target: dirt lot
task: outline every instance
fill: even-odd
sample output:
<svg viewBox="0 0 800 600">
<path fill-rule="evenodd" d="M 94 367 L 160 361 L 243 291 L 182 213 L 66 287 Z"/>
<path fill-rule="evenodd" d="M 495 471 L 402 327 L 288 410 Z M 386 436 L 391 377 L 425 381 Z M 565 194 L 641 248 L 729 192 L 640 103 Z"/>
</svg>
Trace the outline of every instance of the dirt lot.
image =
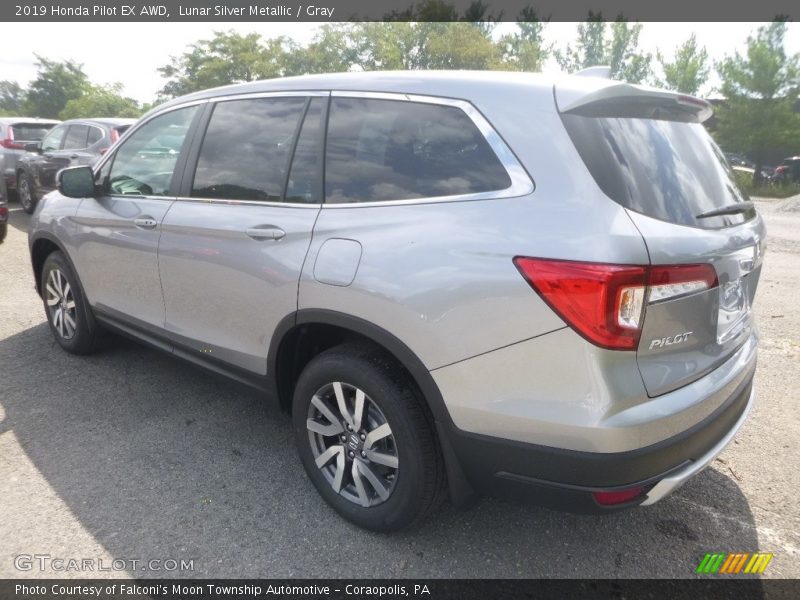
<svg viewBox="0 0 800 600">
<path fill-rule="evenodd" d="M 55 345 L 46 326 L 41 302 L 35 294 L 26 245 L 27 216 L 13 203 L 9 236 L 0 251 L 0 577 L 123 576 L 134 570 L 138 576 L 231 577 L 688 577 L 707 551 L 776 553 L 765 577 L 800 577 L 800 309 L 800 199 L 758 202 L 769 227 L 768 254 L 756 305 L 763 339 L 757 376 L 758 403 L 741 433 L 712 466 L 661 504 L 606 517 L 579 516 L 488 498 L 464 513 L 448 508 L 418 530 L 388 537 L 364 532 L 340 520 L 320 499 L 303 473 L 292 445 L 287 417 L 264 404 L 258 394 L 122 339 L 103 353 L 86 358 L 70 357 Z M 66 559 L 126 560 L 123 570 L 61 573 L 35 564 L 25 572 L 15 567 L 15 556 L 37 554 Z M 193 560 L 192 569 L 142 572 L 129 561 Z"/>
</svg>

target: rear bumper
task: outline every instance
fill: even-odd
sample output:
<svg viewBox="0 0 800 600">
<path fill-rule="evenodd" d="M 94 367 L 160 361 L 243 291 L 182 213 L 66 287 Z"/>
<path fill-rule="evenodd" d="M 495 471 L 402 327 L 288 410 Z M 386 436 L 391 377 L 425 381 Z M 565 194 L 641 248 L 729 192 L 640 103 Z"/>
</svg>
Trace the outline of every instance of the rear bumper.
<svg viewBox="0 0 800 600">
<path fill-rule="evenodd" d="M 745 379 L 718 409 L 691 428 L 675 436 L 649 446 L 625 452 L 603 453 L 575 451 L 511 441 L 454 430 L 447 433 L 447 440 L 466 478 L 474 490 L 484 494 L 516 497 L 562 510 L 586 513 L 606 512 L 637 505 L 653 504 L 677 488 L 712 462 L 732 439 L 745 420 L 754 401 L 753 374 L 752 370 Z M 609 507 L 596 504 L 591 492 L 620 490 L 638 486 L 644 487 L 647 493 L 630 502 Z"/>
</svg>

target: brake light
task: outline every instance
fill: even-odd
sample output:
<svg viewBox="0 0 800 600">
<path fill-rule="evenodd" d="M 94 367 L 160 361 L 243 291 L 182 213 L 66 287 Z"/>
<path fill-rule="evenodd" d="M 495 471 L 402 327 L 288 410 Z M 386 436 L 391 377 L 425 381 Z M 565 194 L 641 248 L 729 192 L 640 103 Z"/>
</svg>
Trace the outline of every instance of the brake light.
<svg viewBox="0 0 800 600">
<path fill-rule="evenodd" d="M 8 215 L 8 208 L 5 206 L 0 206 L 0 218 L 1 218 L 5 219 Z"/>
<path fill-rule="evenodd" d="M 7 149 L 15 149 L 24 150 L 25 144 L 18 142 L 14 142 L 14 137 L 13 128 L 9 126 L 7 133 L 6 138 L 0 141 L 0 146 Z"/>
<path fill-rule="evenodd" d="M 712 265 L 640 266 L 568 261 L 521 257 L 515 257 L 514 264 L 526 280 L 547 304 L 574 330 L 595 345 L 612 350 L 636 350 L 638 346 L 646 305 L 674 298 L 717 286 L 716 272 Z"/>
<path fill-rule="evenodd" d="M 111 141 L 112 145 L 117 141 L 118 141 L 120 137 L 119 133 L 117 129 L 113 129 L 112 128 L 110 138 L 111 136 Z"/>
<path fill-rule="evenodd" d="M 612 491 L 601 491 L 593 492 L 592 495 L 597 503 L 604 506 L 610 506 L 624 504 L 639 498 L 644 492 L 646 488 L 638 486 L 622 490 Z"/>
</svg>

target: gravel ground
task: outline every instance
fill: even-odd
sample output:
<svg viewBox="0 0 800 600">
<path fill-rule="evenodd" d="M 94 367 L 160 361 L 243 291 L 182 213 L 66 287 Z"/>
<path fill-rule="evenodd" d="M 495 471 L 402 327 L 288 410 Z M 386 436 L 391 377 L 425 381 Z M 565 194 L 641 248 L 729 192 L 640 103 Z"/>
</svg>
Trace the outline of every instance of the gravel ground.
<svg viewBox="0 0 800 600">
<path fill-rule="evenodd" d="M 775 552 L 764 577 L 800 577 L 800 418 L 798 414 L 800 376 L 800 196 L 792 201 L 759 201 L 769 229 L 768 253 L 756 304 L 763 339 L 757 376 L 758 404 L 734 442 L 713 465 L 665 501 L 654 506 L 603 517 L 565 514 L 523 504 L 487 498 L 465 512 L 446 508 L 418 530 L 389 536 L 364 532 L 342 521 L 323 503 L 304 474 L 292 444 L 288 419 L 251 391 L 124 339 L 92 357 L 73 357 L 61 351 L 51 339 L 31 276 L 26 241 L 27 216 L 13 203 L 9 235 L 0 252 L 0 577 L 111 576 L 277 577 L 688 577 L 707 551 Z M 193 570 L 145 572 L 127 562 L 123 571 L 90 572 L 18 571 L 13 560 L 19 554 L 99 560 L 193 560 Z"/>
</svg>

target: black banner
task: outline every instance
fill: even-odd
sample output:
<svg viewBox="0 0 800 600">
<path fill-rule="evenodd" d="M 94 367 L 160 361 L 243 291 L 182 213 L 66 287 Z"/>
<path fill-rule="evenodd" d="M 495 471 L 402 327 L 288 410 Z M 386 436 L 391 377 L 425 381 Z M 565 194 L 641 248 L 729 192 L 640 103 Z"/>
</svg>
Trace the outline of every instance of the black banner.
<svg viewBox="0 0 800 600">
<path fill-rule="evenodd" d="M 135 0 L 4 0 L 0 5 L 0 20 L 37 22 L 72 21 L 122 22 L 151 21 L 233 22 L 238 21 L 283 22 L 382 21 L 389 20 L 422 21 L 484 20 L 497 21 L 514 21 L 527 19 L 533 9 L 539 20 L 564 21 L 585 21 L 590 14 L 612 20 L 620 16 L 632 21 L 769 21 L 779 18 L 800 18 L 800 4 L 795 0 L 761 0 L 757 2 L 700 2 L 685 0 L 579 0 L 567 2 L 563 0 L 413 0 L 158 0 L 142 2 Z"/>
<path fill-rule="evenodd" d="M 622 600 L 666 598 L 678 600 L 767 599 L 785 600 L 800 598 L 800 587 L 797 580 L 765 580 L 737 578 L 684 580 L 365 580 L 86 580 L 76 579 L 54 580 L 0 580 L 0 598 L 7 600 L 35 599 L 40 600 L 210 600 L 225 599 L 250 600 L 274 598 L 320 600 L 369 599 L 392 600 L 416 598 L 424 600 L 527 600 L 612 598 Z"/>
</svg>

